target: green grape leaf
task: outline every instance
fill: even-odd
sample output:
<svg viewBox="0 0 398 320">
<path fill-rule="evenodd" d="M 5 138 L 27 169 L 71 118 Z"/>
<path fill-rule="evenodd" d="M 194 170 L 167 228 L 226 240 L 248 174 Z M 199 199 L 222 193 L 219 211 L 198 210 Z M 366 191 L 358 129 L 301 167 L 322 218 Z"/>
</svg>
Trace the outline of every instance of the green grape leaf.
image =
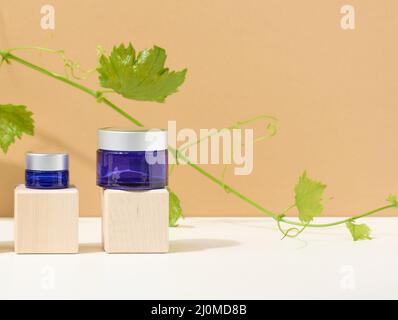
<svg viewBox="0 0 398 320">
<path fill-rule="evenodd" d="M 304 223 L 308 223 L 312 221 L 314 217 L 321 215 L 323 210 L 323 206 L 321 202 L 323 194 L 326 188 L 325 184 L 313 180 L 308 177 L 306 172 L 304 172 L 295 188 L 295 199 L 297 208 L 299 212 L 299 219 Z"/>
<path fill-rule="evenodd" d="M 123 44 L 114 48 L 110 56 L 106 56 L 105 54 L 101 54 L 99 60 L 99 66 L 97 70 L 99 74 L 99 79 L 102 87 L 112 89 L 126 98 L 134 100 L 164 102 L 167 97 L 176 92 L 180 86 L 184 83 L 187 73 L 187 69 L 177 72 L 165 68 L 165 64 L 167 56 L 165 50 L 159 47 L 155 46 L 153 48 L 147 49 L 137 54 L 131 43 L 127 47 Z"/>
<path fill-rule="evenodd" d="M 365 224 L 356 224 L 353 222 L 347 222 L 346 225 L 352 236 L 354 241 L 367 240 L 372 240 L 371 235 L 370 237 L 371 231 L 371 229 Z"/>
<path fill-rule="evenodd" d="M 185 216 L 183 216 L 183 211 L 181 207 L 180 201 L 177 195 L 168 188 L 169 194 L 169 226 L 172 227 L 177 227 L 178 225 L 178 221 Z"/>
<path fill-rule="evenodd" d="M 22 139 L 21 138 L 23 134 L 34 135 L 34 122 L 32 117 L 32 113 L 28 111 L 26 106 L 6 104 L 7 105 L 0 105 L 0 147 L 6 154 L 10 146 L 10 145 L 14 143 L 16 138 Z"/>
<path fill-rule="evenodd" d="M 387 201 L 392 205 L 396 207 L 398 207 L 398 202 L 396 196 L 391 194 L 391 195 L 388 196 Z"/>
</svg>

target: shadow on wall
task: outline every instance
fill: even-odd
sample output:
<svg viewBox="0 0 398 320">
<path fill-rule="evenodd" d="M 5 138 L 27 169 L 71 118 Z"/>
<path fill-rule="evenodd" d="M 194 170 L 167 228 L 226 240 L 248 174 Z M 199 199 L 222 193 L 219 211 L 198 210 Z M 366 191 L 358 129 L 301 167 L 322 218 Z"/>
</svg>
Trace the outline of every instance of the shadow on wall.
<svg viewBox="0 0 398 320">
<path fill-rule="evenodd" d="M 66 152 L 74 156 L 73 162 L 74 161 L 84 164 L 86 167 L 93 168 L 95 164 L 95 158 L 90 157 L 85 154 L 82 150 L 77 147 L 76 145 L 68 144 L 63 140 L 59 138 L 55 137 L 51 134 L 40 129 L 36 129 L 35 138 L 42 143 L 43 146 L 52 146 L 62 152 Z M 49 151 L 47 150 L 32 150 L 35 151 Z"/>
<path fill-rule="evenodd" d="M 0 48 L 4 48 L 8 47 L 8 43 L 6 35 L 6 28 L 4 19 L 2 11 L 0 7 Z"/>
<path fill-rule="evenodd" d="M 8 163 L 0 162 L 0 212 L 0 216 L 7 217 L 12 217 L 13 215 L 14 188 L 19 184 L 23 183 L 24 179 L 24 167 L 17 165 Z M 2 172 L 6 172 L 8 174 L 1 174 Z"/>
</svg>

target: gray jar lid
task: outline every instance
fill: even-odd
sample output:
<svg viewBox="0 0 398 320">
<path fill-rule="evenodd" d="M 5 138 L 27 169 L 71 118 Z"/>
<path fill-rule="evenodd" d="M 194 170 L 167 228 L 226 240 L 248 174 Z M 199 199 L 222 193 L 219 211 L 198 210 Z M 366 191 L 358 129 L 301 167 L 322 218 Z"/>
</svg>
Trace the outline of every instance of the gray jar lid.
<svg viewBox="0 0 398 320">
<path fill-rule="evenodd" d="M 116 128 L 104 128 L 98 130 L 98 147 L 100 150 L 117 151 L 160 151 L 168 149 L 167 135 L 167 131 L 157 129 L 151 130 L 141 129 L 143 130 Z"/>
<path fill-rule="evenodd" d="M 36 171 L 64 171 L 68 170 L 69 166 L 69 158 L 68 154 L 64 153 L 40 153 L 28 152 L 26 155 L 26 169 Z"/>
</svg>

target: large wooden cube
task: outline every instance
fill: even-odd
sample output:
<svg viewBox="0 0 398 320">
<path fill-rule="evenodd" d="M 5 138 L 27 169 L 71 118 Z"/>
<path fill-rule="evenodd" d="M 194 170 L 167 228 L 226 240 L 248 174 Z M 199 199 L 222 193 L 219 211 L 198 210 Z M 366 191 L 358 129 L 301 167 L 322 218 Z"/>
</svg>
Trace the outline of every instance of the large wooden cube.
<svg viewBox="0 0 398 320">
<path fill-rule="evenodd" d="M 139 192 L 133 191 L 107 190 L 103 190 L 102 195 L 103 217 L 103 238 L 105 251 L 109 253 L 166 253 L 169 249 L 168 229 L 169 217 L 169 195 L 168 191 L 164 189 Z"/>
<path fill-rule="evenodd" d="M 15 252 L 21 254 L 71 254 L 78 253 L 79 196 L 78 191 L 74 186 L 68 189 L 52 190 L 41 190 L 27 189 L 23 184 L 15 189 Z"/>
</svg>

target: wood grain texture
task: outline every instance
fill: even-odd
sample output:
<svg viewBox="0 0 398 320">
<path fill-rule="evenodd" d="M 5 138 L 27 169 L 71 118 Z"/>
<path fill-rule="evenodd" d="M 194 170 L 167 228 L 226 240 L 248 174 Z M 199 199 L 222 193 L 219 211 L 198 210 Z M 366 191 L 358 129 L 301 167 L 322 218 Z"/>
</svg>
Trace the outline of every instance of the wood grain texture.
<svg viewBox="0 0 398 320">
<path fill-rule="evenodd" d="M 104 248 L 107 253 L 166 253 L 169 249 L 168 232 L 169 210 L 169 194 L 166 189 L 139 192 L 134 192 L 114 190 L 104 190 L 102 194 L 103 218 L 103 232 Z"/>
<path fill-rule="evenodd" d="M 15 252 L 21 254 L 69 254 L 78 253 L 78 236 L 79 200 L 79 194 L 77 189 L 73 187 L 61 190 L 38 190 L 28 189 L 22 185 L 15 188 Z"/>
</svg>

